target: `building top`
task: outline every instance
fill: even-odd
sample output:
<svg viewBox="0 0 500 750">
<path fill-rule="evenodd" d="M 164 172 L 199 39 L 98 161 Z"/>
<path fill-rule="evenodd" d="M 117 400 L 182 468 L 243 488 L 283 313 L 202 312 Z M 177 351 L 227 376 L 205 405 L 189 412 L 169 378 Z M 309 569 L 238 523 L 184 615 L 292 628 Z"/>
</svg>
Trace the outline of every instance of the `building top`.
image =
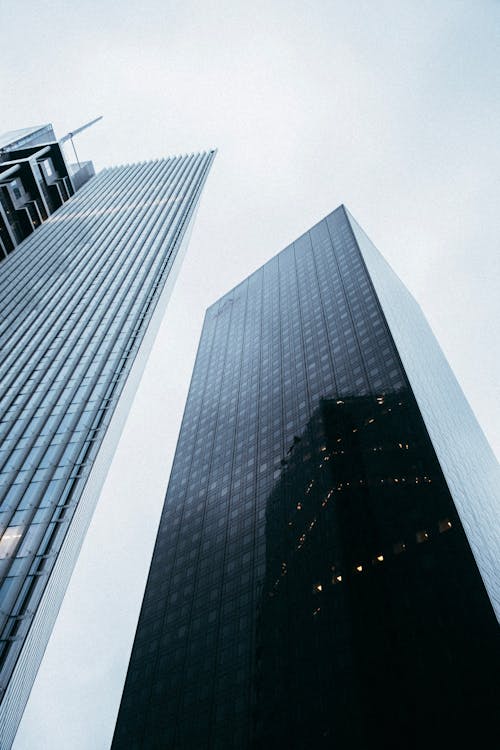
<svg viewBox="0 0 500 750">
<path fill-rule="evenodd" d="M 0 261 L 10 254 L 15 248 L 95 174 L 92 161 L 80 162 L 73 145 L 73 136 L 98 121 L 100 117 L 69 133 L 61 139 L 57 140 L 51 123 L 10 131 L 0 135 Z M 77 164 L 68 163 L 61 145 L 69 139 L 73 147 Z"/>
<path fill-rule="evenodd" d="M 315 223 L 312 227 L 301 234 L 294 240 L 282 248 L 282 250 L 257 268 L 244 279 L 226 292 L 220 297 L 207 307 L 207 314 L 216 313 L 218 309 L 231 299 L 234 293 L 239 289 L 247 285 L 252 278 L 263 272 L 263 270 L 277 263 L 280 256 L 290 251 L 291 248 L 305 238 L 327 219 L 335 214 L 347 211 L 346 206 L 342 203 L 326 216 Z"/>
<path fill-rule="evenodd" d="M 0 151 L 6 150 L 10 151 L 25 147 L 27 145 L 33 145 L 41 143 L 45 143 L 56 140 L 52 124 L 46 124 L 9 131 L 0 135 Z"/>
</svg>

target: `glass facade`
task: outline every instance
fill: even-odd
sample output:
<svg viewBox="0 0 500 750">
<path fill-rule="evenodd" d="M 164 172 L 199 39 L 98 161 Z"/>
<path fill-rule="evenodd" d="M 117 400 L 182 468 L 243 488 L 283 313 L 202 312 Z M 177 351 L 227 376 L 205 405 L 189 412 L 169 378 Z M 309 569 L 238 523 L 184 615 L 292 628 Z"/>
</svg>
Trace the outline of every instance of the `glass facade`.
<svg viewBox="0 0 500 750">
<path fill-rule="evenodd" d="M 495 616 L 448 486 L 346 210 L 340 207 L 212 306 L 207 311 L 115 731 L 112 750 L 269 749 L 419 747 L 432 741 L 456 747 L 473 737 L 477 746 L 494 726 L 498 648 Z"/>
<path fill-rule="evenodd" d="M 129 407 L 184 252 L 187 235 L 214 153 L 209 152 L 104 170 L 51 217 L 2 264 L 0 342 L 1 361 L 0 432 L 0 746 L 9 747 L 26 700 Z"/>
</svg>

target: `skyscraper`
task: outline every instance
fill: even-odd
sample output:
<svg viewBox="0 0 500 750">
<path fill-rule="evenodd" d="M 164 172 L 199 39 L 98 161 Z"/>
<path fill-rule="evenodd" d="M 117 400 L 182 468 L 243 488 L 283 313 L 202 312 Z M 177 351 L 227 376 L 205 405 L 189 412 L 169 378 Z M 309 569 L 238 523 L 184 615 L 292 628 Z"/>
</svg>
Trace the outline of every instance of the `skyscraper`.
<svg viewBox="0 0 500 750">
<path fill-rule="evenodd" d="M 106 169 L 85 184 L 2 262 L 0 284 L 2 303 L 0 342 L 2 390 L 0 396 L 0 582 L 0 747 L 10 746 L 121 431 L 183 257 L 197 204 L 214 155 L 210 152 Z"/>
<path fill-rule="evenodd" d="M 260 750 L 326 748 L 344 749 L 484 746 L 496 723 L 498 648 L 495 611 L 500 612 L 498 581 L 494 574 L 499 555 L 498 493 L 499 467 L 417 303 L 342 205 L 207 310 L 116 727 L 112 750 L 256 748 Z"/>
</svg>

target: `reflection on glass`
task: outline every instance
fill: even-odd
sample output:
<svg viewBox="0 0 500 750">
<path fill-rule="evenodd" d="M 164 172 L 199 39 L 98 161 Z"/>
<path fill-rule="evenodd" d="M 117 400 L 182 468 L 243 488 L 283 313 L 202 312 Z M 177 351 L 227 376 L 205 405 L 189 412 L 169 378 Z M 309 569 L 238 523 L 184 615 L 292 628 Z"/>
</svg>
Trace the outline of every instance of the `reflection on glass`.
<svg viewBox="0 0 500 750">
<path fill-rule="evenodd" d="M 290 446 L 286 463 L 267 501 L 265 577 L 256 620 L 254 746 L 258 748 L 281 747 L 381 747 L 385 739 L 407 728 L 409 707 L 417 705 L 422 728 L 414 727 L 415 741 L 422 741 L 431 726 L 439 737 L 436 705 L 456 727 L 470 730 L 470 723 L 463 720 L 461 673 L 466 669 L 476 670 L 484 643 L 469 644 L 467 633 L 474 630 L 477 611 L 462 614 L 457 622 L 457 598 L 482 587 L 445 482 L 414 400 L 408 388 L 391 394 L 323 399 L 299 439 Z M 446 668 L 447 691 L 442 695 L 442 682 L 435 680 L 436 674 L 442 675 L 444 642 L 450 656 Z M 482 711 L 481 700 L 468 698 L 468 711 Z M 493 644 L 494 631 L 485 626 L 484 635 Z M 484 677 L 493 689 L 492 674 L 484 669 Z M 443 530 L 455 531 L 443 537 Z"/>
</svg>

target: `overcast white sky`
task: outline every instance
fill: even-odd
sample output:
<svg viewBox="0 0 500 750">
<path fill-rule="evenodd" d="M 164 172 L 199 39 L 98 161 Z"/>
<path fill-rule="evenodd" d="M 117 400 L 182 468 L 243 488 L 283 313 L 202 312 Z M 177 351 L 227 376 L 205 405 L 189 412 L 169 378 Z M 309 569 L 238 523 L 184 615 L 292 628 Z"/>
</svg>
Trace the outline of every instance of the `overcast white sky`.
<svg viewBox="0 0 500 750">
<path fill-rule="evenodd" d="M 205 308 L 340 203 L 345 203 L 420 302 L 493 448 L 500 454 L 499 385 L 499 242 L 500 2 L 491 0 L 394 0 L 226 2 L 158 0 L 0 1 L 0 131 L 52 121 L 59 135 L 102 113 L 105 119 L 78 139 L 80 158 L 93 158 L 97 168 L 218 146 L 219 152 L 203 196 L 192 240 L 161 334 L 162 348 L 147 371 L 85 544 L 16 741 L 14 750 L 101 750 L 109 747 L 148 565 Z"/>
</svg>

